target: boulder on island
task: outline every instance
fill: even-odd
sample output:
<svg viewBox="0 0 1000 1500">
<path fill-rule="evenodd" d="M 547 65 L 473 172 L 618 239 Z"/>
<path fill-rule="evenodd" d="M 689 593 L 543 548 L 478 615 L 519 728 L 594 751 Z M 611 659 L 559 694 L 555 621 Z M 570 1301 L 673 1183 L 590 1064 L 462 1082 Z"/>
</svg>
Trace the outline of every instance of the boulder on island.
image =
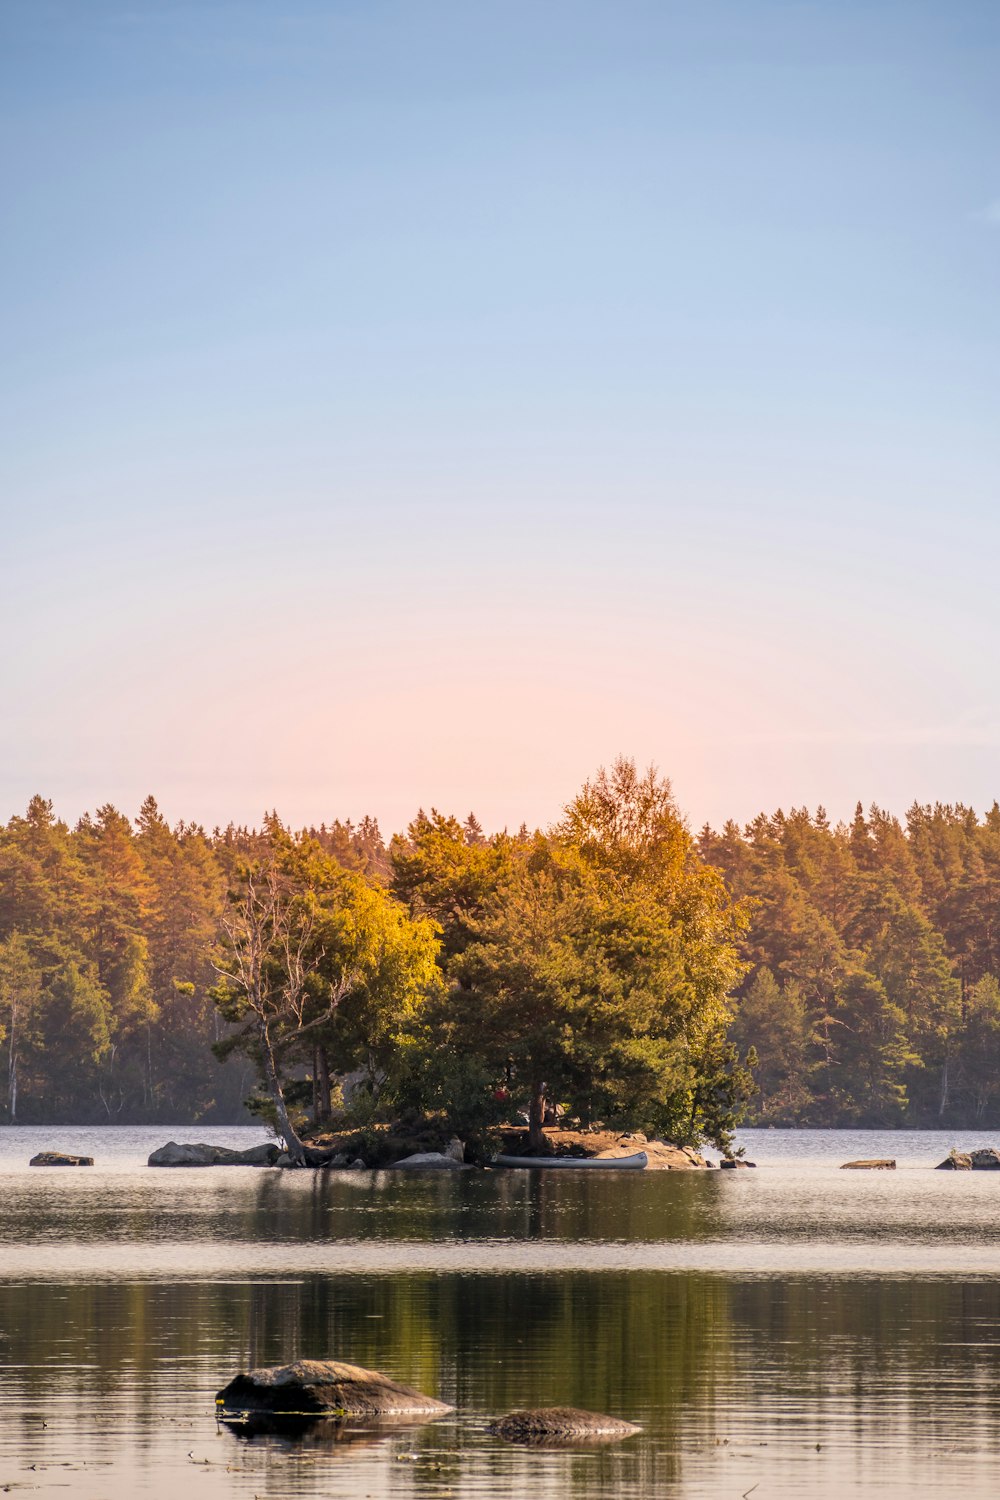
<svg viewBox="0 0 1000 1500">
<path fill-rule="evenodd" d="M 1000 1152 L 995 1148 L 981 1148 L 970 1153 L 971 1159 L 972 1170 L 1000 1170 Z"/>
<path fill-rule="evenodd" d="M 29 1166 L 57 1167 L 66 1166 L 94 1166 L 94 1158 L 89 1156 L 83 1156 L 51 1151 L 45 1151 L 35 1155 L 29 1162 Z"/>
<path fill-rule="evenodd" d="M 427 1169 L 464 1170 L 464 1164 L 461 1159 L 456 1160 L 455 1156 L 440 1152 L 419 1152 L 403 1158 L 389 1164 L 391 1169 Z"/>
<path fill-rule="evenodd" d="M 896 1159 L 861 1159 L 842 1164 L 842 1169 L 896 1170 Z"/>
<path fill-rule="evenodd" d="M 239 1374 L 217 1394 L 216 1405 L 223 1420 L 265 1413 L 274 1416 L 301 1417 L 381 1417 L 414 1416 L 437 1417 L 452 1411 L 452 1407 L 402 1384 L 381 1373 L 341 1362 L 300 1359 L 288 1365 L 262 1368 Z"/>
<path fill-rule="evenodd" d="M 936 1170 L 971 1170 L 973 1165 L 971 1154 L 952 1151 L 946 1159 L 937 1165 Z"/>
<path fill-rule="evenodd" d="M 510 1441 L 539 1446 L 615 1441 L 637 1434 L 641 1429 L 635 1424 L 608 1416 L 570 1407 L 556 1407 L 515 1411 L 488 1423 L 487 1432 Z"/>
<path fill-rule="evenodd" d="M 152 1167 L 204 1166 L 227 1165 L 272 1166 L 278 1160 L 279 1148 L 275 1143 L 265 1143 L 241 1151 L 221 1146 L 203 1143 L 181 1144 L 172 1141 L 150 1154 L 147 1165 Z"/>
<path fill-rule="evenodd" d="M 239 1165 L 262 1166 L 274 1166 L 280 1153 L 280 1147 L 274 1142 L 266 1142 L 246 1149 L 237 1153 L 238 1160 L 229 1164 Z"/>
</svg>

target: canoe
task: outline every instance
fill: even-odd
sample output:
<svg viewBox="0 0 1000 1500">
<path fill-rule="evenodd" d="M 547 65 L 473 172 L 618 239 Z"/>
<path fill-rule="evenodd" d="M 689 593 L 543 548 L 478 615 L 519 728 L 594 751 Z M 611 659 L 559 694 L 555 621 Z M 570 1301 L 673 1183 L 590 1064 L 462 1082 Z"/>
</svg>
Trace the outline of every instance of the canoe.
<svg viewBox="0 0 1000 1500">
<path fill-rule="evenodd" d="M 646 1153 L 641 1151 L 627 1156 L 611 1158 L 579 1158 L 570 1156 L 556 1157 L 523 1157 L 498 1155 L 492 1160 L 495 1166 L 511 1168 L 572 1169 L 582 1169 L 641 1170 L 647 1168 L 648 1158 Z"/>
</svg>

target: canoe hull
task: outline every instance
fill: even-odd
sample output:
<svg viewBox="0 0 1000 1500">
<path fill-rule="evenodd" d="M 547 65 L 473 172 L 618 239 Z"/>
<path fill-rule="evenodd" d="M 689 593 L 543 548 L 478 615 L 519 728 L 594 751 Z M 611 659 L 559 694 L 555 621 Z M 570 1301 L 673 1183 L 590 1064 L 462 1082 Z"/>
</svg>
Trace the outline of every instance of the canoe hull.
<svg viewBox="0 0 1000 1500">
<path fill-rule="evenodd" d="M 494 1158 L 493 1165 L 508 1168 L 527 1168 L 549 1170 L 557 1169 L 568 1170 L 586 1169 L 595 1170 L 642 1170 L 647 1167 L 648 1159 L 646 1152 L 639 1152 L 628 1156 L 613 1158 L 537 1157 L 522 1157 L 499 1155 Z"/>
</svg>

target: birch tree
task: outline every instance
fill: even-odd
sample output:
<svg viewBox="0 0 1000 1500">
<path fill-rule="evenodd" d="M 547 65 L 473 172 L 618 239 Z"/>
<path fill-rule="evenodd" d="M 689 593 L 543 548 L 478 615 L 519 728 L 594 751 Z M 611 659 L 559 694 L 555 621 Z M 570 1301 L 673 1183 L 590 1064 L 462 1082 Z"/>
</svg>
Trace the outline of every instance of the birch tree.
<svg viewBox="0 0 1000 1500">
<path fill-rule="evenodd" d="M 329 1047 L 350 1047 L 352 1063 L 359 1046 L 374 1059 L 391 1039 L 394 1029 L 413 1014 L 427 987 L 436 982 L 436 936 L 432 922 L 412 920 L 398 901 L 354 871 L 346 871 L 313 840 L 294 841 L 279 828 L 272 828 L 272 847 L 264 858 L 241 865 L 222 920 L 222 950 L 215 967 L 220 979 L 212 994 L 224 1019 L 237 1029 L 215 1049 L 222 1056 L 241 1049 L 257 1063 L 289 1154 L 304 1163 L 306 1149 L 290 1115 L 283 1080 L 288 1068 L 309 1066 L 323 1078 L 324 1114 L 329 1113 Z M 333 1025 L 343 1006 L 345 1025 Z"/>
</svg>

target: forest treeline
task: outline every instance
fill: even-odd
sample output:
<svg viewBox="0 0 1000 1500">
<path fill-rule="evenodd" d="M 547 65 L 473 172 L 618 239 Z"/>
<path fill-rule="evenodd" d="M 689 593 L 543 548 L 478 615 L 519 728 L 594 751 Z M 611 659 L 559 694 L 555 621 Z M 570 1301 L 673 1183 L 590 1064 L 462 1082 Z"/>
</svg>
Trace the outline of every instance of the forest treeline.
<svg viewBox="0 0 1000 1500">
<path fill-rule="evenodd" d="M 227 889 L 241 862 L 269 844 L 268 832 L 233 826 L 211 831 L 184 821 L 170 828 L 150 796 L 134 821 L 109 804 L 70 827 L 55 816 L 52 802 L 35 795 L 23 816 L 14 816 L 0 832 L 0 1114 L 3 1121 L 106 1123 L 246 1121 L 244 1102 L 254 1086 L 255 1066 L 245 1058 L 221 1063 L 212 1050 L 226 1029 L 210 993 L 217 978 L 214 962 Z M 339 823 L 308 830 L 340 863 L 385 881 L 388 857 L 376 824 L 367 818 L 357 826 Z"/>
<path fill-rule="evenodd" d="M 747 1116 L 753 1123 L 992 1126 L 1000 1123 L 1000 812 L 996 802 L 982 819 L 963 804 L 912 805 L 904 821 L 874 805 L 866 815 L 860 803 L 851 822 L 832 825 L 823 809 L 761 815 L 743 829 L 729 822 L 720 833 L 704 828 L 698 842 L 703 857 L 721 870 L 734 896 L 750 902 L 750 923 L 740 946 L 748 970 L 735 995 L 733 1041 L 757 1048 L 756 1094 Z"/>
<path fill-rule="evenodd" d="M 0 831 L 0 1118 L 21 1122 L 218 1123 L 243 1119 L 246 1099 L 266 1113 L 278 1098 L 293 1135 L 307 1116 L 324 1121 L 349 1103 L 356 1119 L 434 1112 L 469 1135 L 522 1108 L 536 1129 L 555 1105 L 582 1119 L 624 1120 L 685 1140 L 727 1141 L 735 1123 L 972 1125 L 1000 1123 L 1000 807 L 980 818 L 962 805 L 913 806 L 903 822 L 878 807 L 833 826 L 822 810 L 781 812 L 692 836 L 662 779 L 623 760 L 586 784 L 551 830 L 486 836 L 477 819 L 422 812 L 386 844 L 374 819 L 290 830 L 272 813 L 259 829 L 167 824 L 150 797 L 134 820 L 108 805 L 68 827 L 41 796 Z"/>
<path fill-rule="evenodd" d="M 750 1087 L 750 1076 L 726 1038 L 729 994 L 742 972 L 736 945 L 743 918 L 720 877 L 701 857 L 665 781 L 622 760 L 587 783 L 548 832 L 485 835 L 477 819 L 422 812 L 386 846 L 373 819 L 291 831 L 272 813 L 260 829 L 169 827 L 150 798 L 134 823 L 110 805 L 69 828 L 40 796 L 0 834 L 0 1102 L 7 1120 L 165 1121 L 234 1119 L 246 1097 L 293 1142 L 307 1115 L 323 1123 L 349 1103 L 354 1121 L 434 1117 L 467 1139 L 524 1110 L 535 1136 L 553 1108 L 567 1108 L 582 1119 L 626 1120 L 686 1140 L 727 1140 Z"/>
</svg>

